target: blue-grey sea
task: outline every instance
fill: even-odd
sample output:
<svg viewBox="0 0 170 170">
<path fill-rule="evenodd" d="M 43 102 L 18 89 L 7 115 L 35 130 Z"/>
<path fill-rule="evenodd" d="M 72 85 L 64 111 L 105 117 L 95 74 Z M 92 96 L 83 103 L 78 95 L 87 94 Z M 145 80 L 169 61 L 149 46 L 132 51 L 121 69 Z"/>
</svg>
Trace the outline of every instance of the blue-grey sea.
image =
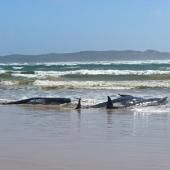
<svg viewBox="0 0 170 170">
<path fill-rule="evenodd" d="M 116 95 L 119 93 L 132 93 L 135 95 L 149 96 L 148 95 L 168 96 L 170 85 L 170 61 L 166 60 L 143 60 L 139 61 L 108 61 L 84 62 L 69 62 L 47 63 L 16 63 L 6 64 L 0 63 L 0 100 L 12 100 L 21 99 L 29 97 L 45 96 L 54 97 L 63 97 L 63 96 L 72 98 L 81 97 L 87 102 L 94 101 L 92 102 L 97 102 L 101 100 L 105 100 L 107 95 Z"/>
</svg>

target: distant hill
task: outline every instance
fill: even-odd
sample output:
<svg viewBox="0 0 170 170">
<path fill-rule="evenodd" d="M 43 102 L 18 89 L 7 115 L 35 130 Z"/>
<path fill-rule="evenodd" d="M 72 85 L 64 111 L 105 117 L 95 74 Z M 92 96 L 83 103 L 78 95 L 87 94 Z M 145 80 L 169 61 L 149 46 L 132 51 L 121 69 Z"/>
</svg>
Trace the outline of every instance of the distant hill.
<svg viewBox="0 0 170 170">
<path fill-rule="evenodd" d="M 0 63 L 9 63 L 18 62 L 22 63 L 26 62 L 30 63 L 34 62 L 52 62 L 79 61 L 106 61 L 125 60 L 163 60 L 170 59 L 170 53 L 168 52 L 161 52 L 153 50 L 139 51 L 130 50 L 126 50 L 124 51 L 84 51 L 72 53 L 54 53 L 38 55 L 24 55 L 18 54 L 5 56 L 1 56 L 0 59 Z"/>
</svg>

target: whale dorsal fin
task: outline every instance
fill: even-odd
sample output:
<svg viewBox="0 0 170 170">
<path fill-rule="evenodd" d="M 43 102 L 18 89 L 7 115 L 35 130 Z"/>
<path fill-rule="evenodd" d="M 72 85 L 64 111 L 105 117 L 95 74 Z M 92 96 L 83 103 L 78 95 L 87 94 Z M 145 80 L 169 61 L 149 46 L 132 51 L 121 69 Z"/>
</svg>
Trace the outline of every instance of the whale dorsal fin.
<svg viewBox="0 0 170 170">
<path fill-rule="evenodd" d="M 80 109 L 81 107 L 81 98 L 79 98 L 78 101 L 78 103 L 75 109 Z"/>
<path fill-rule="evenodd" d="M 113 109 L 114 108 L 113 105 L 112 101 L 110 97 L 111 96 L 107 96 L 108 99 L 106 104 L 106 108 L 109 109 Z"/>
</svg>

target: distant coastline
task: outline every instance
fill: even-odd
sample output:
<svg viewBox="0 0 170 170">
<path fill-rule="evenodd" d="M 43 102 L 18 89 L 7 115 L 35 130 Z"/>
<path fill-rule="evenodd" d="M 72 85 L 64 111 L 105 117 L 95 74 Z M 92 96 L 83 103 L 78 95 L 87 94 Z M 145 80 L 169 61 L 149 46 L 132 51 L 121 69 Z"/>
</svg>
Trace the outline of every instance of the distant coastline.
<svg viewBox="0 0 170 170">
<path fill-rule="evenodd" d="M 54 53 L 35 55 L 13 54 L 13 55 L 0 56 L 0 63 L 10 63 L 17 62 L 23 63 L 25 62 L 32 63 L 43 62 L 41 63 L 48 62 L 62 62 L 81 61 L 106 61 L 135 60 L 165 60 L 170 59 L 170 52 L 162 52 L 154 50 L 139 51 L 131 50 L 124 50 L 120 51 L 116 50 L 109 50 L 107 51 L 84 51 L 69 53 Z"/>
</svg>

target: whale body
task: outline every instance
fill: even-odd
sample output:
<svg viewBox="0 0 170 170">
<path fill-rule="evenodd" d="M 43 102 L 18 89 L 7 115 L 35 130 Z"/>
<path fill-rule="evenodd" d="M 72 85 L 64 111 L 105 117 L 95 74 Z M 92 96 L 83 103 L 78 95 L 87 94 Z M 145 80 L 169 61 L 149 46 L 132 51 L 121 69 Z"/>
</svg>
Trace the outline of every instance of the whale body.
<svg viewBox="0 0 170 170">
<path fill-rule="evenodd" d="M 12 104 L 59 104 L 70 103 L 71 101 L 71 99 L 69 98 L 56 98 L 40 97 L 36 97 L 34 98 L 30 98 L 21 100 L 15 101 L 4 103 L 1 104 L 7 104 L 5 105 Z"/>
<path fill-rule="evenodd" d="M 110 101 L 109 96 L 107 97 L 109 97 L 107 102 L 103 102 L 89 107 L 92 108 L 100 108 L 104 107 L 108 108 L 108 103 L 112 102 L 113 106 L 113 108 L 121 108 L 133 106 L 152 106 L 163 105 L 167 103 L 167 97 L 159 98 L 148 98 L 148 99 L 140 97 L 135 97 L 131 95 L 121 95 L 120 93 L 119 97 Z"/>
</svg>

